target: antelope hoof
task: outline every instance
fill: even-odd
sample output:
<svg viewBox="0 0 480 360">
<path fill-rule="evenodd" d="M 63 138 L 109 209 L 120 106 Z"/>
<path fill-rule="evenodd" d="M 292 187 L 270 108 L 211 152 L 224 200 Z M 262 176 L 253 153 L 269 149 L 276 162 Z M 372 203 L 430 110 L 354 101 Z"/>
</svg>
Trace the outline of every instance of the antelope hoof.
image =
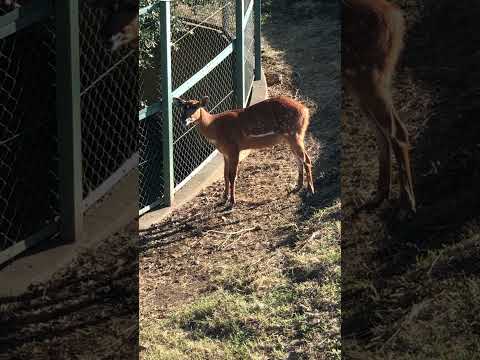
<svg viewBox="0 0 480 360">
<path fill-rule="evenodd" d="M 409 194 L 402 193 L 402 194 L 399 201 L 399 206 L 406 212 L 411 213 L 408 215 L 413 215 L 416 213 L 416 209 L 415 200 L 412 196 L 409 196 Z"/>
<path fill-rule="evenodd" d="M 415 207 L 414 206 L 413 208 L 411 203 L 407 201 L 408 202 L 402 201 L 404 200 L 400 198 L 394 205 L 395 209 L 394 210 L 394 217 L 396 221 L 404 222 L 405 221 L 409 221 L 413 219 L 415 217 L 416 211 Z"/>
<path fill-rule="evenodd" d="M 218 201 L 216 204 L 217 207 L 223 206 L 227 203 L 228 199 L 228 196 L 222 196 Z"/>
<path fill-rule="evenodd" d="M 226 205 L 225 209 L 228 210 L 232 210 L 235 206 L 236 202 L 229 200 L 228 200 L 225 205 Z"/>
<path fill-rule="evenodd" d="M 297 184 L 292 186 L 291 185 L 289 192 L 287 193 L 291 194 L 299 192 L 303 187 L 303 185 Z"/>
</svg>

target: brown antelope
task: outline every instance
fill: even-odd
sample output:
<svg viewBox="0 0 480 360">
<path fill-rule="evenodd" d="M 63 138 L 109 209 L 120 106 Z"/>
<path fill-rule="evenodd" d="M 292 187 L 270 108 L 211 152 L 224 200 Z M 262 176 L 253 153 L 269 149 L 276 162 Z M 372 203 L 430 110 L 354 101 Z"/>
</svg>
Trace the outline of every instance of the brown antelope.
<svg viewBox="0 0 480 360">
<path fill-rule="evenodd" d="M 262 101 L 247 108 L 228 111 L 218 114 L 211 114 L 204 108 L 208 102 L 208 97 L 204 97 L 200 100 L 190 100 L 174 99 L 175 103 L 183 109 L 182 117 L 187 127 L 196 124 L 200 133 L 215 145 L 224 158 L 224 175 L 225 185 L 223 200 L 232 206 L 236 203 L 235 194 L 235 183 L 238 171 L 239 153 L 243 150 L 270 147 L 283 141 L 287 142 L 295 156 L 298 164 L 298 179 L 297 184 L 292 191 L 299 191 L 304 185 L 304 168 L 306 168 L 308 189 L 314 194 L 314 189 L 312 177 L 312 162 L 304 147 L 304 138 L 309 122 L 309 112 L 307 107 L 288 97 L 281 96 Z"/>
<path fill-rule="evenodd" d="M 91 7 L 108 9 L 107 10 L 111 13 L 103 29 L 104 35 L 108 45 L 111 51 L 115 51 L 123 47 L 138 48 L 139 44 L 139 39 L 138 8 L 139 4 L 138 0 L 88 0 L 87 2 Z"/>
<path fill-rule="evenodd" d="M 347 91 L 352 93 L 371 122 L 375 130 L 379 155 L 379 166 L 378 189 L 376 196 L 364 206 L 371 207 L 377 206 L 384 200 L 390 198 L 392 163 L 391 155 L 392 149 L 399 166 L 401 201 L 410 210 L 415 212 L 416 208 L 413 186 L 409 152 L 410 148 L 407 129 L 397 114 L 393 105 L 391 84 L 397 62 L 403 48 L 403 40 L 405 32 L 404 18 L 400 9 L 385 0 L 342 0 L 342 77 Z"/>
</svg>

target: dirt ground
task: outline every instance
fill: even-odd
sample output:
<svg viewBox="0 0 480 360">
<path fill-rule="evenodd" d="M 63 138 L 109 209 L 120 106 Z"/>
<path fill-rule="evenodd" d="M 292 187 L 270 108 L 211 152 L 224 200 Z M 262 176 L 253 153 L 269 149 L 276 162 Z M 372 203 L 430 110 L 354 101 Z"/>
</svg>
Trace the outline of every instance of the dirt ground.
<svg viewBox="0 0 480 360">
<path fill-rule="evenodd" d="M 138 260 L 136 244 L 138 237 L 138 225 L 135 221 L 123 231 L 114 235 L 104 242 L 81 253 L 71 264 L 54 275 L 50 281 L 34 285 L 25 293 L 19 296 L 0 298 L 0 359 L 46 359 L 133 359 L 138 352 Z"/>
<path fill-rule="evenodd" d="M 263 65 L 269 84 L 269 96 L 280 95 L 296 96 L 310 108 L 312 115 L 306 146 L 314 164 L 314 182 L 317 192 L 312 196 L 303 193 L 288 195 L 289 188 L 295 183 L 297 171 L 293 156 L 285 145 L 254 152 L 240 164 L 237 186 L 238 206 L 231 212 L 218 205 L 223 189 L 223 179 L 206 188 L 195 200 L 176 211 L 166 220 L 141 233 L 140 298 L 142 359 L 328 359 L 339 358 L 340 312 L 340 265 L 339 136 L 339 19 L 336 5 L 325 6 L 306 1 L 305 5 L 316 6 L 322 16 L 309 18 L 302 15 L 301 20 L 278 11 L 272 11 L 263 28 Z"/>
<path fill-rule="evenodd" d="M 405 50 L 394 85 L 396 106 L 411 135 L 415 189 L 418 203 L 418 214 L 412 219 L 401 223 L 392 216 L 392 207 L 386 203 L 375 211 L 361 213 L 358 218 L 343 220 L 342 228 L 342 350 L 345 357 L 352 359 L 477 359 L 480 352 L 478 305 L 480 301 L 479 227 L 480 223 L 479 160 L 480 127 L 478 121 L 480 72 L 478 66 L 480 37 L 474 29 L 480 12 L 479 4 L 472 1 L 449 2 L 445 1 L 423 1 L 425 8 L 421 12 L 420 2 L 398 0 L 406 15 L 408 24 Z M 365 124 L 363 117 L 349 99 L 345 97 L 342 120 L 342 210 L 345 215 L 351 214 L 356 201 L 370 197 L 375 188 L 378 167 L 375 140 L 372 132 Z"/>
</svg>

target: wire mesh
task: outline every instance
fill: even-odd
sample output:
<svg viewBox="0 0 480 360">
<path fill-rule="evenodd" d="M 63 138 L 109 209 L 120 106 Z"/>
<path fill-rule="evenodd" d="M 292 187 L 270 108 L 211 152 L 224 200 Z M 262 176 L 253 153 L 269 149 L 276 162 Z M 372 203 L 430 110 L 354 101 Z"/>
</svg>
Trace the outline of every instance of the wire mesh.
<svg viewBox="0 0 480 360">
<path fill-rule="evenodd" d="M 173 18 L 181 23 L 172 34 L 172 80 L 174 89 L 181 85 L 206 65 L 219 54 L 231 43 L 235 29 L 235 6 L 234 1 L 213 1 L 209 4 L 195 7 L 180 3 L 173 7 Z M 180 119 L 180 113 L 178 109 L 174 109 L 173 123 L 174 135 L 174 171 L 175 187 L 180 184 L 200 165 L 211 155 L 215 148 L 193 128 L 187 129 Z M 207 94 L 210 99 L 209 108 L 215 111 L 224 111 L 234 106 L 233 87 L 233 56 L 229 55 L 226 59 L 182 96 L 186 99 L 198 99 Z"/>
<path fill-rule="evenodd" d="M 161 102 L 161 78 L 162 74 L 161 59 L 161 50 L 160 48 L 161 38 L 165 36 L 159 32 L 161 19 L 160 1 L 154 0 L 140 0 L 140 5 L 141 9 L 150 8 L 150 10 L 142 14 L 139 19 L 140 47 L 140 80 L 139 111 L 155 103 Z"/>
<path fill-rule="evenodd" d="M 113 52 L 105 46 L 103 34 L 104 27 L 109 15 L 107 10 L 89 7 L 86 1 L 82 1 L 80 11 L 81 97 L 83 172 L 83 192 L 85 197 L 108 179 L 129 159 L 136 153 L 138 146 L 137 138 L 139 81 L 138 70 L 138 51 L 126 48 Z"/>
<path fill-rule="evenodd" d="M 55 106 L 55 26 L 52 18 L 33 24 L 11 35 L 0 40 L 0 251 L 5 249 L 43 229 L 48 223 L 52 223 L 58 214 L 58 200 L 57 153 Z"/>
<path fill-rule="evenodd" d="M 184 123 L 180 119 L 180 110 L 175 108 L 174 115 L 174 163 L 175 185 L 177 186 L 184 180 L 201 164 L 210 156 L 215 149 L 194 127 L 186 128 Z M 234 108 L 235 102 L 233 87 L 233 70 L 234 62 L 233 55 L 230 55 L 204 78 L 183 95 L 184 99 L 199 99 L 203 96 L 208 95 L 210 100 L 207 109 L 213 113 L 219 113 Z"/>
<path fill-rule="evenodd" d="M 249 6 L 250 6 L 250 2 L 253 0 L 243 0 L 244 2 L 244 13 L 245 15 L 247 11 Z"/>
<path fill-rule="evenodd" d="M 161 90 L 161 75 L 160 54 L 158 50 L 155 53 L 154 57 L 150 60 L 150 64 L 148 66 L 146 65 L 140 69 L 140 76 L 139 111 L 148 106 L 159 101 L 162 97 Z"/>
<path fill-rule="evenodd" d="M 139 193 L 139 204 L 140 210 L 155 203 L 163 204 L 164 185 L 163 168 L 162 127 L 162 115 L 159 113 L 148 117 L 140 122 L 139 127 L 140 158 L 139 165 L 139 182 L 140 186 Z"/>
<path fill-rule="evenodd" d="M 172 10 L 172 18 L 174 22 L 172 29 L 172 76 L 173 82 L 172 86 L 174 90 L 195 74 L 230 44 L 235 33 L 235 9 L 234 2 L 230 0 L 219 1 L 217 0 L 212 0 L 212 2 L 204 6 L 189 6 L 184 2 L 176 2 Z"/>
<path fill-rule="evenodd" d="M 197 1 L 187 0 L 172 2 L 171 26 L 172 34 L 171 44 L 172 87 L 173 91 L 188 81 L 233 42 L 235 35 L 235 0 L 225 0 Z M 160 113 L 140 121 L 140 207 L 144 208 L 153 203 L 158 203 L 164 187 L 162 159 L 162 118 Z M 185 183 L 192 174 L 216 149 L 198 131 L 195 127 L 186 128 L 180 117 L 180 109 L 173 106 L 173 142 L 174 184 L 177 189 Z M 235 59 L 233 53 L 228 56 L 202 79 L 195 84 L 190 84 L 190 89 L 181 96 L 185 99 L 199 99 L 205 95 L 209 96 L 210 101 L 206 109 L 213 113 L 223 112 L 235 107 L 234 85 L 234 73 Z M 150 65 L 141 71 L 141 108 L 161 100 L 160 54 L 156 51 Z M 248 96 L 254 77 L 254 17 L 252 12 L 246 24 L 245 43 L 246 49 L 245 66 L 246 80 L 245 88 Z M 248 0 L 245 9 L 249 6 L 251 0 Z"/>
<path fill-rule="evenodd" d="M 164 196 L 164 187 L 165 183 L 163 165 L 163 117 L 161 113 L 157 113 L 140 120 L 138 127 L 139 151 L 139 207 L 141 211 L 154 204 L 162 205 Z M 162 97 L 161 58 L 160 47 L 152 49 L 151 56 L 140 68 L 140 77 L 139 110 L 160 101 Z M 148 20 L 140 22 L 140 33 L 143 35 L 151 31 L 148 27 L 154 22 L 157 29 L 159 20 L 153 15 L 147 14 Z M 141 48 L 141 51 L 146 51 L 146 48 Z"/>
<path fill-rule="evenodd" d="M 192 5 L 192 1 L 179 1 L 172 3 L 172 60 L 172 88 L 176 89 L 200 70 L 225 49 L 231 43 L 235 33 L 235 0 L 212 0 L 206 4 Z M 139 129 L 140 149 L 140 208 L 144 208 L 153 203 L 161 203 L 164 184 L 162 142 L 162 118 L 160 113 L 141 120 Z M 195 128 L 186 129 L 180 118 L 179 110 L 174 107 L 173 111 L 174 165 L 174 184 L 178 187 L 201 164 L 211 155 L 215 148 L 204 139 Z M 210 108 L 213 112 L 224 111 L 234 106 L 233 85 L 233 55 L 230 55 L 204 78 L 182 96 L 184 98 L 199 98 L 205 95 L 210 97 Z M 141 108 L 161 100 L 160 53 L 156 51 L 148 67 L 144 67 L 141 72 L 142 89 L 140 90 Z"/>
</svg>

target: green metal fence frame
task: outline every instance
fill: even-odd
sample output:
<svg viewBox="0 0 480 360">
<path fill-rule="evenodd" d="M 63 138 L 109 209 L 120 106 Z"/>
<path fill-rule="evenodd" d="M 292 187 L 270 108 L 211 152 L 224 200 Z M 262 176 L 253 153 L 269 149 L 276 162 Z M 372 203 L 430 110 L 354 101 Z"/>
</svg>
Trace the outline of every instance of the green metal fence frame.
<svg viewBox="0 0 480 360">
<path fill-rule="evenodd" d="M 173 200 L 174 194 L 173 139 L 173 124 L 172 120 L 173 116 L 172 101 L 172 75 L 171 52 L 171 33 L 170 24 L 171 16 L 170 1 L 163 1 L 160 6 L 161 14 L 160 25 L 161 41 L 160 47 L 162 56 L 161 60 L 162 78 L 162 95 L 163 99 L 168 101 L 162 101 L 162 106 L 163 122 L 162 126 L 164 138 L 162 139 L 163 151 L 162 150 L 163 158 L 164 190 L 165 203 L 171 204 Z"/>
<path fill-rule="evenodd" d="M 173 157 L 173 124 L 172 101 L 173 97 L 180 97 L 206 76 L 233 52 L 235 58 L 234 81 L 234 95 L 237 106 L 242 108 L 247 105 L 248 98 L 245 94 L 245 73 L 244 69 L 245 57 L 245 46 L 244 35 L 247 21 L 254 12 L 255 59 L 254 80 L 260 80 L 261 76 L 261 0 L 251 0 L 246 10 L 244 6 L 245 0 L 235 0 L 236 36 L 232 43 L 222 51 L 200 70 L 176 89 L 172 89 L 172 80 L 170 15 L 170 0 L 161 0 L 155 4 L 140 9 L 140 16 L 144 15 L 153 8 L 157 6 L 160 12 L 161 51 L 162 57 L 161 61 L 162 99 L 158 102 L 146 107 L 139 112 L 139 122 L 152 115 L 162 111 L 163 125 L 162 135 L 164 174 L 165 184 L 163 198 L 145 207 L 138 212 L 141 215 L 157 207 L 161 204 L 165 206 L 172 206 L 175 191 L 174 182 Z"/>
<path fill-rule="evenodd" d="M 56 23 L 56 97 L 62 101 L 56 101 L 56 112 L 55 116 L 57 120 L 59 145 L 59 200 L 59 219 L 23 240 L 0 252 L 0 264 L 3 264 L 39 242 L 59 232 L 63 240 L 71 242 L 83 239 L 82 168 L 81 135 L 80 102 L 80 73 L 79 40 L 79 0 L 70 0 L 56 1 L 54 8 L 50 0 L 37 0 L 14 10 L 0 17 L 0 40 L 38 22 L 48 19 L 51 15 L 55 15 Z"/>
<path fill-rule="evenodd" d="M 60 205 L 60 233 L 63 241 L 81 241 L 83 237 L 83 200 L 82 143 L 80 98 L 80 77 L 79 0 L 55 1 L 56 21 L 56 71 L 57 75 L 56 84 L 56 114 L 58 126 L 59 153 Z"/>
</svg>

